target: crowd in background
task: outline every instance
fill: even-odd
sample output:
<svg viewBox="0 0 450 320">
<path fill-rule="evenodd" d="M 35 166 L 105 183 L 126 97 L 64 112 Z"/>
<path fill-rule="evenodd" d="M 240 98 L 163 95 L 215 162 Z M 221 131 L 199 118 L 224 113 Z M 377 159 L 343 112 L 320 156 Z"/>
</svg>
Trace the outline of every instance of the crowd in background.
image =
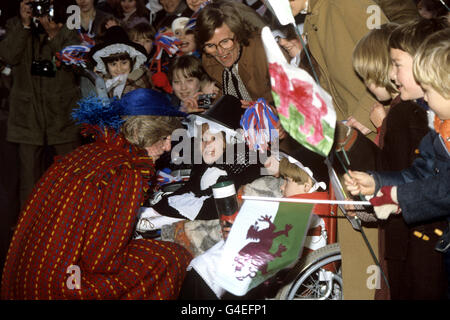
<svg viewBox="0 0 450 320">
<path fill-rule="evenodd" d="M 106 97 L 120 99 L 139 89 L 152 89 L 167 99 L 169 106 L 181 114 L 197 114 L 205 112 L 223 96 L 233 96 L 242 113 L 259 98 L 264 98 L 276 114 L 266 55 L 260 33 L 268 25 L 290 65 L 304 69 L 332 96 L 339 124 L 336 128 L 336 150 L 348 152 L 352 165 L 347 169 L 370 172 L 379 179 L 372 193 L 394 181 L 373 172 L 406 170 L 419 157 L 424 137 L 434 130 L 430 101 L 424 88 L 433 87 L 432 80 L 413 76 L 413 60 L 421 45 L 432 35 L 448 29 L 449 2 L 445 0 L 289 0 L 297 25 L 281 26 L 262 0 L 223 1 L 191 0 L 53 0 L 54 16 L 34 16 L 30 0 L 2 2 L 0 38 L 0 119 L 1 123 L 0 158 L 0 196 L 1 216 L 0 269 L 4 263 L 20 212 L 32 198 L 35 185 L 55 161 L 92 142 L 92 138 L 81 134 L 81 128 L 71 116 L 80 99 L 102 94 Z M 450 207 L 443 202 L 444 214 L 432 205 L 407 209 L 401 206 L 406 215 L 367 221 L 372 226 L 368 234 L 391 284 L 389 289 L 382 283 L 373 297 L 380 299 L 448 299 L 448 255 L 433 250 L 438 237 L 433 230 L 447 230 Z M 338 234 L 343 252 L 343 276 L 345 281 L 357 273 L 366 278 L 364 258 L 355 252 L 368 250 L 358 247 L 351 225 L 339 223 Z M 328 181 L 328 172 L 322 157 L 308 150 L 296 141 L 278 124 L 281 149 L 311 168 L 318 181 Z M 81 59 L 85 64 L 71 64 L 60 54 L 65 47 L 79 45 L 88 49 Z M 372 5 L 380 6 L 379 27 L 371 30 L 367 26 L 367 8 Z M 357 285 L 347 282 L 347 297 L 357 299 L 364 280 Z M 79 7 L 79 26 L 71 28 L 71 11 L 65 10 L 72 5 Z M 154 157 L 157 169 L 163 169 L 171 161 L 161 153 Z M 449 100 L 448 74 L 442 85 L 443 99 Z M 414 234 L 418 230 L 423 234 L 433 235 L 431 241 L 425 241 Z M 404 201 L 406 192 L 399 189 L 399 201 Z M 448 171 L 448 157 L 440 169 Z M 344 169 L 336 163 L 336 170 L 344 176 Z M 426 217 L 426 210 L 440 213 Z M 408 212 L 421 210 L 422 217 Z M 201 217 L 209 217 L 206 208 Z M 134 291 L 132 297 L 139 298 L 140 294 Z M 366 182 L 361 178 L 359 189 Z M 166 151 L 171 147 L 163 146 L 161 150 Z M 176 293 L 165 297 L 176 298 Z M 412 181 L 411 174 L 405 180 Z"/>
</svg>

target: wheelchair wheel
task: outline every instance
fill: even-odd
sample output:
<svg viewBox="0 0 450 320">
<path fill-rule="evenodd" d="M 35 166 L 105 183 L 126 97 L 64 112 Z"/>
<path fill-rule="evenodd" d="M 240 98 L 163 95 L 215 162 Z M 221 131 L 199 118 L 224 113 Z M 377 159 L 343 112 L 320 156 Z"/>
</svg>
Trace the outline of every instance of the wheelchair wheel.
<svg viewBox="0 0 450 320">
<path fill-rule="evenodd" d="M 341 268 L 341 258 L 340 247 L 338 243 L 334 243 L 318 249 L 303 257 L 299 261 L 286 275 L 286 279 L 294 279 L 280 289 L 275 299 L 284 300 L 299 300 L 303 299 L 310 300 L 339 300 L 343 299 L 343 290 Z"/>
</svg>

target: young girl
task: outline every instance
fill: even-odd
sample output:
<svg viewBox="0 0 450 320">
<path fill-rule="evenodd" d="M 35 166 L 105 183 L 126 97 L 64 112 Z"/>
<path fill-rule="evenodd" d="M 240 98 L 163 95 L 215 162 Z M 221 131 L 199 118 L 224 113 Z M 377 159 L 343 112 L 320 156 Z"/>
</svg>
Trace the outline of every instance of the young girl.
<svg viewBox="0 0 450 320">
<path fill-rule="evenodd" d="M 284 49 L 291 59 L 290 64 L 298 67 L 300 63 L 300 54 L 302 50 L 302 45 L 300 40 L 299 40 L 295 30 L 291 24 L 286 26 L 281 26 L 280 29 L 273 31 L 273 33 L 280 47 Z"/>
<path fill-rule="evenodd" d="M 147 23 L 140 23 L 128 30 L 128 34 L 131 41 L 139 44 L 145 48 L 148 57 L 151 57 L 150 53 L 152 52 L 156 32 L 153 26 Z"/>
<path fill-rule="evenodd" d="M 90 54 L 96 64 L 95 71 L 101 74 L 105 80 L 107 90 L 110 97 L 115 96 L 119 98 L 124 94 L 138 88 L 151 88 L 151 84 L 148 78 L 146 70 L 142 67 L 147 59 L 145 49 L 140 45 L 130 41 L 124 29 L 118 26 L 114 26 L 106 30 L 103 42 L 93 47 Z"/>
<path fill-rule="evenodd" d="M 181 111 L 189 113 L 205 111 L 205 108 L 199 105 L 198 96 L 207 94 L 211 95 L 211 103 L 219 93 L 219 89 L 214 81 L 211 80 L 203 68 L 200 59 L 190 55 L 185 55 L 176 58 L 173 62 L 169 71 L 169 78 L 173 88 L 174 94 L 176 98 L 174 104 L 179 105 Z"/>
<path fill-rule="evenodd" d="M 200 59 L 200 54 L 197 50 L 195 38 L 194 31 L 186 28 L 187 23 L 189 22 L 189 18 L 185 17 L 180 17 L 175 19 L 172 23 L 171 27 L 172 31 L 176 37 L 180 40 L 181 44 L 179 46 L 180 51 L 184 54 L 191 54 Z"/>
<path fill-rule="evenodd" d="M 218 219 L 219 216 L 216 209 L 211 186 L 218 182 L 232 180 L 237 190 L 242 186 L 260 177 L 262 165 L 258 163 L 251 164 L 249 157 L 249 153 L 244 141 L 239 142 L 237 129 L 240 128 L 240 118 L 243 112 L 240 102 L 237 98 L 230 96 L 223 96 L 213 107 L 204 113 L 196 115 L 191 115 L 189 119 L 197 131 L 193 132 L 194 140 L 194 146 L 191 151 L 191 155 L 186 158 L 193 163 L 189 181 L 179 189 L 171 194 L 164 194 L 159 202 L 153 204 L 152 208 L 161 215 L 177 218 L 194 220 L 205 220 Z"/>
</svg>

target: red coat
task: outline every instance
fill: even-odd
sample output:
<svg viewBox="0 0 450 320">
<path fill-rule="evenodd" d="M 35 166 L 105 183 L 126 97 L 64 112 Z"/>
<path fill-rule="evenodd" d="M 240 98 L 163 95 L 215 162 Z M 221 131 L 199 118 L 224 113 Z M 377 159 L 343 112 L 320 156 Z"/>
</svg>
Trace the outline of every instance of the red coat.
<svg viewBox="0 0 450 320">
<path fill-rule="evenodd" d="M 154 177 L 154 165 L 145 152 L 132 146 L 120 135 L 107 132 L 95 142 L 81 147 L 64 157 L 57 159 L 37 184 L 21 215 L 10 246 L 3 274 L 1 292 L 1 299 L 176 299 L 191 257 L 185 249 L 173 243 L 150 240 L 132 240 L 137 214 L 150 178 Z M 80 283 L 80 290 L 67 284 L 71 265 L 79 267 Z"/>
</svg>

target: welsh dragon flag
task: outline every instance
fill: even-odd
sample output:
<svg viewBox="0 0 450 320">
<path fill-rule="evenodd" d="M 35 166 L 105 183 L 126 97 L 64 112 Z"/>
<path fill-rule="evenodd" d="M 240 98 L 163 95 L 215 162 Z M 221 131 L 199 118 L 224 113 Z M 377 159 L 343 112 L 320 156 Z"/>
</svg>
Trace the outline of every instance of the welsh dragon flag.
<svg viewBox="0 0 450 320">
<path fill-rule="evenodd" d="M 333 144 L 336 115 L 333 105 L 331 96 L 321 88 L 305 70 L 291 65 L 287 62 L 281 50 L 268 27 L 264 27 L 262 31 L 262 38 L 268 61 L 272 88 L 272 94 L 274 101 L 282 127 L 288 132 L 290 136 L 310 150 L 327 157 Z"/>
<path fill-rule="evenodd" d="M 245 200 L 234 223 L 227 240 L 221 249 L 221 253 L 217 265 L 217 270 L 214 275 L 214 284 L 237 296 L 241 296 L 271 277 L 281 270 L 292 265 L 299 259 L 309 227 L 312 212 L 314 204 L 264 201 L 254 200 Z"/>
</svg>

